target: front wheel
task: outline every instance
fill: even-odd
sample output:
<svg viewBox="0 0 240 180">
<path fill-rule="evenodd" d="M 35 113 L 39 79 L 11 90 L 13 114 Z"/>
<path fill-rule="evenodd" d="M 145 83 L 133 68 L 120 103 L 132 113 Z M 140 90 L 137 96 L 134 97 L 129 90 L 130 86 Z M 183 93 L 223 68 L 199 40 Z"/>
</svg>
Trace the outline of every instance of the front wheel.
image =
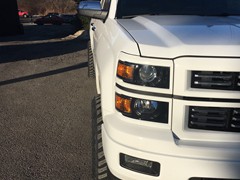
<svg viewBox="0 0 240 180">
<path fill-rule="evenodd" d="M 102 122 L 101 102 L 101 96 L 99 95 L 95 97 L 94 97 L 92 101 L 92 167 L 93 179 L 96 180 L 118 180 L 117 178 L 112 175 L 108 168 L 104 154 L 103 150 L 102 139 L 102 128 L 103 120 Z"/>
</svg>

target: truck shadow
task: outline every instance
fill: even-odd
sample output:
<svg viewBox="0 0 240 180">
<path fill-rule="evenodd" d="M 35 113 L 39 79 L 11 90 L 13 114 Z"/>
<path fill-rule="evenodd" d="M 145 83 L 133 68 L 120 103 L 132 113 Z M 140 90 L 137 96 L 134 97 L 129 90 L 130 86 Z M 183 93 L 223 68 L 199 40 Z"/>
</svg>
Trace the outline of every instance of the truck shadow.
<svg viewBox="0 0 240 180">
<path fill-rule="evenodd" d="M 0 81 L 0 86 L 2 86 L 15 83 L 20 82 L 26 81 L 34 79 L 41 78 L 54 75 L 62 73 L 71 71 L 79 69 L 86 67 L 87 67 L 88 63 L 86 62 L 85 62 L 75 65 L 62 68 L 58 69 L 45 72 L 31 75 L 21 77 L 7 80 L 3 81 Z"/>
</svg>

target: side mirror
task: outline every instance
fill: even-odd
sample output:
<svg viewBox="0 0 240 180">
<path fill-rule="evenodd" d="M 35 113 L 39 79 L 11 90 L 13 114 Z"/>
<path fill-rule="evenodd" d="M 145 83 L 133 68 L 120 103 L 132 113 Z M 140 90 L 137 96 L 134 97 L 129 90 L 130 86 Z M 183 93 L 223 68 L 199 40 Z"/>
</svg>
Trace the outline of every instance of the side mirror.
<svg viewBox="0 0 240 180">
<path fill-rule="evenodd" d="M 89 17 L 97 19 L 105 20 L 107 16 L 108 12 L 109 11 L 106 11 L 102 10 L 100 1 L 82 1 L 79 3 L 78 10 L 78 15 L 86 16 Z"/>
</svg>

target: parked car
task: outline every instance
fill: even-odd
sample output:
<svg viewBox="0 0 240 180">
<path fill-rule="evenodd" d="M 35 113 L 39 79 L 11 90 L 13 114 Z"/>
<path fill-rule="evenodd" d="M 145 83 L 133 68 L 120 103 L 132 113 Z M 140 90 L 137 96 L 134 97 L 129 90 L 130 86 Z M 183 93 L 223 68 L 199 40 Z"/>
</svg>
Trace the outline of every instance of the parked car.
<svg viewBox="0 0 240 180">
<path fill-rule="evenodd" d="M 76 18 L 76 15 L 72 14 L 60 14 L 59 17 L 61 17 L 63 19 L 64 23 L 70 23 L 76 20 L 77 16 Z"/>
<path fill-rule="evenodd" d="M 27 11 L 19 10 L 18 9 L 18 13 L 19 17 L 24 17 L 25 18 L 29 17 L 29 13 Z"/>
<path fill-rule="evenodd" d="M 50 12 L 52 13 L 48 13 L 47 16 L 55 15 L 56 16 L 60 16 L 60 14 L 55 12 Z"/>
<path fill-rule="evenodd" d="M 50 24 L 57 25 L 62 25 L 64 22 L 62 18 L 57 15 L 51 14 L 49 14 L 47 15 L 35 20 L 34 23 L 38 25 Z"/>
</svg>

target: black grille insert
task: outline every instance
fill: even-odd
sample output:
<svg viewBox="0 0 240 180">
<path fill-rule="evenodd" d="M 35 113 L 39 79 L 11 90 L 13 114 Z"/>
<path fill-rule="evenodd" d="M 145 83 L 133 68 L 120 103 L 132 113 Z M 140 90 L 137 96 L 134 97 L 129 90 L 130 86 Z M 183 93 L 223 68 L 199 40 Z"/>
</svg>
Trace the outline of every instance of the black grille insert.
<svg viewBox="0 0 240 180">
<path fill-rule="evenodd" d="M 196 177 L 188 179 L 191 180 L 240 180 L 240 179 L 222 179 L 216 178 L 218 179 L 214 178 L 199 178 Z"/>
<path fill-rule="evenodd" d="M 189 116 L 188 127 L 192 129 L 212 130 L 217 131 L 238 132 L 240 132 L 240 108 L 228 108 L 208 107 L 202 107 L 190 106 L 189 109 Z"/>
<path fill-rule="evenodd" d="M 225 90 L 229 90 L 240 91 L 240 73 L 238 72 L 226 72 L 208 71 L 192 71 L 191 87 L 194 88 L 213 89 Z"/>
</svg>

